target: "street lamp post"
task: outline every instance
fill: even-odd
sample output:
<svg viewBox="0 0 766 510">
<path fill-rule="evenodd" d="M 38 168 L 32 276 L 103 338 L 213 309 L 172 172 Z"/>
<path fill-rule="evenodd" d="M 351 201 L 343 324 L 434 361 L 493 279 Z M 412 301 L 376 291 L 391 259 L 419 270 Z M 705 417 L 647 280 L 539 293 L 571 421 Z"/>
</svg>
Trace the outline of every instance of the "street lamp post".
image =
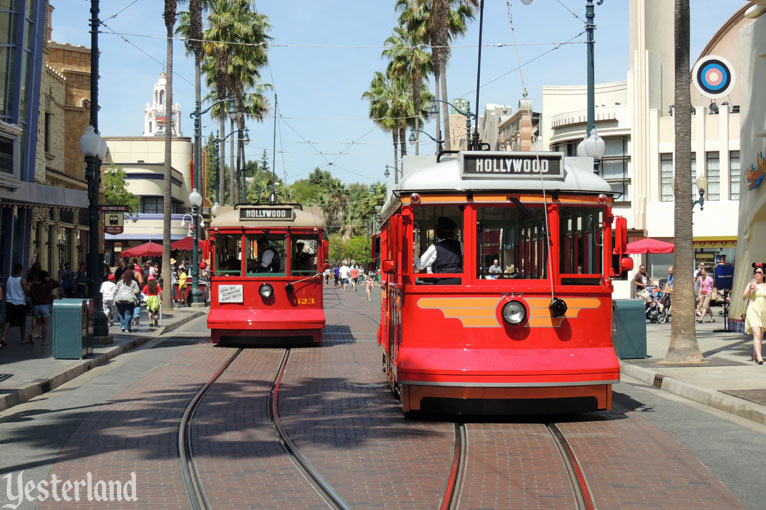
<svg viewBox="0 0 766 510">
<path fill-rule="evenodd" d="M 194 111 L 190 113 L 190 117 L 194 120 L 194 141 L 195 145 L 194 150 L 194 181 L 192 184 L 193 188 L 200 189 L 200 180 L 199 176 L 202 165 L 200 164 L 201 152 L 201 116 L 207 113 L 214 107 L 222 103 L 227 103 L 234 104 L 234 99 L 228 98 L 215 100 L 209 107 L 202 111 L 200 111 L 201 105 L 197 103 Z M 216 181 L 216 199 L 218 196 L 218 181 L 219 177 L 217 174 Z M 219 139 L 217 135 L 215 139 Z"/>
<path fill-rule="evenodd" d="M 106 155 L 107 149 L 106 143 L 98 134 L 98 72 L 99 54 L 98 48 L 99 6 L 99 0 L 91 0 L 91 59 L 90 82 L 90 123 L 80 140 L 81 148 L 86 160 L 86 179 L 88 183 L 88 198 L 89 252 L 86 259 L 88 294 L 94 301 L 93 335 L 100 337 L 108 337 L 109 333 L 107 320 L 102 309 L 100 295 L 100 279 L 99 275 L 103 273 L 101 262 L 104 258 L 99 249 L 99 203 L 100 177 L 100 163 Z"/>
<path fill-rule="evenodd" d="M 216 131 L 216 137 L 212 141 L 220 146 L 230 137 L 239 131 L 233 131 L 221 139 L 220 137 L 220 133 Z M 221 184 L 221 173 L 219 169 L 216 173 L 215 186 L 215 194 L 216 198 L 219 197 L 219 188 Z M 245 127 L 243 137 L 239 139 L 246 145 L 250 142 L 249 133 L 249 129 Z M 216 162 L 221 158 L 221 151 L 219 150 Z M 216 200 L 215 205 L 220 205 Z M 216 168 L 220 168 L 218 164 Z"/>
<path fill-rule="evenodd" d="M 394 172 L 395 179 L 395 183 L 398 184 L 398 171 L 395 166 L 385 165 L 384 177 L 386 178 L 390 177 L 390 171 L 388 170 L 393 170 Z"/>
<path fill-rule="evenodd" d="M 433 137 L 425 131 L 417 129 L 412 129 L 408 140 L 411 145 L 415 145 L 416 139 L 415 132 L 418 132 L 424 134 L 431 140 L 437 144 L 438 148 L 438 152 L 441 154 L 443 147 L 444 140 L 439 140 Z"/>
<path fill-rule="evenodd" d="M 700 210 L 704 210 L 704 196 L 707 190 L 708 183 L 708 179 L 704 175 L 700 175 L 696 180 L 696 184 L 698 189 L 699 199 L 692 202 L 692 210 L 696 204 L 700 204 Z"/>
<path fill-rule="evenodd" d="M 466 104 L 467 110 L 462 109 L 445 100 L 437 99 L 433 98 L 428 112 L 430 116 L 438 115 L 439 111 L 435 103 L 436 102 L 441 102 L 451 107 L 461 115 L 466 116 L 466 132 L 467 150 L 477 150 L 480 148 L 472 146 L 471 135 L 471 118 L 475 118 L 475 114 L 470 111 L 470 106 Z"/>
<path fill-rule="evenodd" d="M 198 240 L 199 208 L 202 204 L 202 196 L 195 187 L 189 196 L 189 200 L 192 208 L 192 228 L 193 244 L 191 268 L 192 279 L 191 298 L 191 307 L 200 307 L 204 306 L 204 298 L 199 284 Z"/>
<path fill-rule="evenodd" d="M 585 155 L 594 158 L 594 173 L 598 175 L 600 161 L 604 154 L 605 150 L 605 145 L 602 139 L 598 135 L 595 129 L 595 95 L 594 50 L 595 45 L 594 34 L 595 26 L 594 22 L 595 16 L 594 0 L 587 0 L 586 5 L 586 25 L 587 39 L 586 43 L 587 51 L 587 120 L 586 135 L 583 142 Z M 602 5 L 604 0 L 596 0 L 598 5 Z"/>
</svg>

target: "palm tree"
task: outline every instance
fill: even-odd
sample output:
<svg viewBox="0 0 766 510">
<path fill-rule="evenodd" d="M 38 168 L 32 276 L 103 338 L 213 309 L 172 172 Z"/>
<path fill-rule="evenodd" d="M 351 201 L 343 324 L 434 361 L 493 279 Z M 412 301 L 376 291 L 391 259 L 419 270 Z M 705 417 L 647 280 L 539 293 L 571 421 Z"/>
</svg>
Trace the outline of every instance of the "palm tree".
<svg viewBox="0 0 766 510">
<path fill-rule="evenodd" d="M 409 80 L 410 90 L 415 111 L 421 111 L 421 89 L 424 81 L 434 68 L 432 54 L 423 49 L 422 42 L 414 33 L 407 32 L 403 27 L 395 27 L 394 34 L 385 40 L 385 48 L 382 55 L 390 59 L 387 69 L 387 73 L 398 78 Z M 416 116 L 414 125 L 416 137 L 415 152 L 419 155 L 419 141 L 420 117 Z"/>
<path fill-rule="evenodd" d="M 171 280 L 170 276 L 171 266 L 170 260 L 171 244 L 172 182 L 172 168 L 171 164 L 173 120 L 172 114 L 173 51 L 173 43 L 174 27 L 176 19 L 177 0 L 165 0 L 164 14 L 163 15 L 166 28 L 167 41 L 166 48 L 167 75 L 166 79 L 165 112 L 165 135 L 164 158 L 164 181 L 163 190 L 164 198 L 162 267 L 167 277 L 167 283 Z M 172 308 L 172 289 L 163 294 L 163 304 L 168 310 Z"/>
<path fill-rule="evenodd" d="M 449 112 L 444 103 L 440 103 L 439 99 L 448 100 L 446 77 L 446 64 L 450 51 L 449 46 L 450 40 L 459 35 L 463 35 L 467 30 L 467 19 L 473 19 L 474 9 L 479 4 L 479 0 L 396 0 L 395 8 L 401 12 L 399 23 L 418 38 L 431 44 L 433 56 L 435 83 L 435 96 L 444 120 L 444 129 L 447 134 L 445 148 L 450 151 L 451 147 L 450 139 Z M 437 116 L 437 139 L 442 139 L 439 121 Z"/>
<path fill-rule="evenodd" d="M 692 194 L 690 174 L 691 170 L 691 113 L 689 56 L 690 40 L 690 21 L 689 0 L 675 0 L 674 24 L 675 42 L 675 113 L 674 117 L 675 143 L 674 207 L 675 235 L 674 269 L 677 275 L 692 275 L 694 268 L 692 218 Z M 665 361 L 677 363 L 698 363 L 704 361 L 696 339 L 693 283 L 691 278 L 676 278 L 673 295 L 673 317 L 670 342 Z"/>
<path fill-rule="evenodd" d="M 380 72 L 376 72 L 370 84 L 369 90 L 363 93 L 362 98 L 366 98 L 370 101 L 369 114 L 370 118 L 384 130 L 392 133 L 394 156 L 395 182 L 398 183 L 398 126 L 394 109 L 392 107 L 392 103 L 396 102 L 396 97 L 398 93 L 395 89 L 394 81 L 387 74 Z"/>
<path fill-rule="evenodd" d="M 269 21 L 267 16 L 253 11 L 251 2 L 247 0 L 211 0 L 208 27 L 204 34 L 205 41 L 206 61 L 203 65 L 209 85 L 214 85 L 220 97 L 232 97 L 236 102 L 237 110 L 245 113 L 236 117 L 237 129 L 241 132 L 244 127 L 248 109 L 256 120 L 262 120 L 266 109 L 267 102 L 264 97 L 251 102 L 246 96 L 260 78 L 259 69 L 267 63 Z M 237 201 L 239 169 L 243 162 L 242 154 L 244 149 L 241 141 L 237 141 L 237 175 L 230 180 L 231 189 L 230 197 L 233 202 Z M 225 131 L 225 118 L 220 116 L 222 139 Z M 247 44 L 230 44 L 231 40 Z M 232 161 L 232 172 L 236 164 Z M 263 109 L 258 109 L 257 105 L 262 105 Z"/>
</svg>

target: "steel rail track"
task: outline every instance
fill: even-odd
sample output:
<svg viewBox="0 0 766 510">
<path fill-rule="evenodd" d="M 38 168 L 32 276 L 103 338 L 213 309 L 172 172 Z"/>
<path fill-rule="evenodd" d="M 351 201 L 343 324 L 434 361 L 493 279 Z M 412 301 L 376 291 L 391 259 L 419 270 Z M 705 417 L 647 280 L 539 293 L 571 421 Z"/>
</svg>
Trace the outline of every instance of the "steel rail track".
<svg viewBox="0 0 766 510">
<path fill-rule="evenodd" d="M 464 423 L 454 423 L 454 443 L 453 454 L 449 472 L 445 485 L 442 498 L 439 507 L 440 510 L 453 510 L 458 508 L 465 470 L 465 464 L 467 457 L 467 429 Z"/>
<path fill-rule="evenodd" d="M 545 425 L 553 439 L 563 459 L 568 471 L 579 510 L 594 510 L 596 507 L 582 469 L 571 446 L 555 423 L 549 423 Z"/>
<path fill-rule="evenodd" d="M 270 392 L 268 406 L 268 415 L 282 446 L 298 469 L 321 497 L 325 500 L 331 508 L 345 510 L 351 509 L 301 453 L 297 446 L 293 443 L 281 422 L 278 410 L 278 399 L 280 386 L 289 360 L 291 350 L 286 348 Z"/>
<path fill-rule="evenodd" d="M 207 510 L 209 506 L 194 459 L 192 444 L 192 431 L 191 426 L 194 415 L 201 401 L 212 385 L 240 354 L 244 350 L 240 348 L 229 358 L 213 376 L 197 393 L 190 401 L 185 410 L 179 425 L 178 436 L 178 452 L 185 485 L 191 505 L 194 510 Z"/>
</svg>

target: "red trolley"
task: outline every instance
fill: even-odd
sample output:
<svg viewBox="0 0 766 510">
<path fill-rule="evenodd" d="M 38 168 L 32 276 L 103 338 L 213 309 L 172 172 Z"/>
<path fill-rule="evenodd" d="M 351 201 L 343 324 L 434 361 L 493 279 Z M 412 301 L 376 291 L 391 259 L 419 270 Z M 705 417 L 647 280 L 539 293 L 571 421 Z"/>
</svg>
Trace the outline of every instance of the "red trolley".
<svg viewBox="0 0 766 510">
<path fill-rule="evenodd" d="M 452 155 L 407 173 L 382 209 L 379 245 L 382 274 L 382 318 L 378 334 L 390 387 L 399 394 L 404 412 L 448 408 L 453 403 L 505 411 L 576 408 L 590 410 L 611 408 L 611 386 L 620 380 L 620 367 L 611 341 L 612 279 L 633 266 L 630 258 L 622 258 L 626 237 L 625 219 L 612 216 L 613 192 L 608 183 L 593 173 L 592 158 L 568 158 L 559 153 L 520 153 L 469 151 Z M 424 267 L 433 256 L 435 245 L 443 246 L 435 252 L 448 262 Z"/>
<path fill-rule="evenodd" d="M 320 267 L 326 258 L 327 244 L 323 239 L 323 221 L 320 213 L 312 214 L 296 204 L 245 205 L 219 209 L 216 217 L 211 223 L 212 261 L 211 274 L 211 302 L 208 320 L 212 342 L 217 343 L 223 340 L 290 337 L 308 337 L 316 344 L 321 344 L 325 324 Z"/>
</svg>

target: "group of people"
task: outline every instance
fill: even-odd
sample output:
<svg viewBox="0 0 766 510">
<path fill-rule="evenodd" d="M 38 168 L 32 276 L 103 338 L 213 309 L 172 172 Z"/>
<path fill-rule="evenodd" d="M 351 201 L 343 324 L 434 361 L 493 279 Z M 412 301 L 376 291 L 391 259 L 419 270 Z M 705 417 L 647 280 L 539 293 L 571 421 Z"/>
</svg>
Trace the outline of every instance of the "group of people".
<svg viewBox="0 0 766 510">
<path fill-rule="evenodd" d="M 697 322 L 703 322 L 705 316 L 709 314 L 709 322 L 716 322 L 710 305 L 714 291 L 715 284 L 713 279 L 708 273 L 702 262 L 694 273 L 696 308 L 695 312 Z M 633 283 L 636 291 L 636 296 L 646 301 L 648 306 L 658 306 L 661 312 L 665 305 L 656 299 L 656 294 L 660 292 L 659 285 L 648 274 L 644 265 L 642 264 L 634 277 Z M 664 287 L 661 291 L 663 295 L 670 296 L 666 302 L 670 304 L 673 292 L 674 278 L 674 271 L 672 265 L 668 270 L 668 277 Z M 724 258 L 722 263 L 726 263 Z"/>
<path fill-rule="evenodd" d="M 126 258 L 119 258 L 116 270 L 109 273 L 101 285 L 101 290 L 103 310 L 111 327 L 116 317 L 119 321 L 122 332 L 131 332 L 134 325 L 139 325 L 140 309 L 142 300 L 146 302 L 150 326 L 158 326 L 160 304 L 162 297 L 161 277 L 159 271 L 159 265 L 148 261 L 145 270 L 135 259 L 130 264 Z"/>
<path fill-rule="evenodd" d="M 324 269 L 323 275 L 325 285 L 329 285 L 331 276 L 334 282 L 334 286 L 346 291 L 350 285 L 354 292 L 363 284 L 366 292 L 366 299 L 371 302 L 371 294 L 376 282 L 377 276 L 377 272 L 371 267 L 365 272 L 364 268 L 353 260 L 349 263 L 345 260 L 340 263 L 336 262 L 331 269 L 329 266 Z"/>
</svg>

